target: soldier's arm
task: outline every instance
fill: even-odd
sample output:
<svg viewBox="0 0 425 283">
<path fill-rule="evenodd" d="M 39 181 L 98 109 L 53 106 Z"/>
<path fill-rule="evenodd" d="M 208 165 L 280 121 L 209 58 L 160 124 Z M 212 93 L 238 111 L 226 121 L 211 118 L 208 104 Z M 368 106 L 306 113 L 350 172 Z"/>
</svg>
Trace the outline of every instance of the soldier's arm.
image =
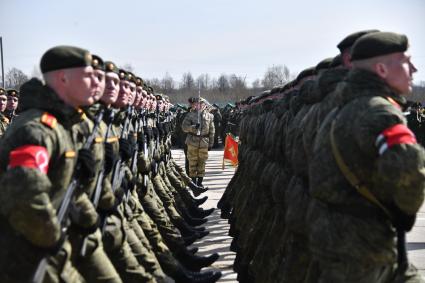
<svg viewBox="0 0 425 283">
<path fill-rule="evenodd" d="M 409 215 L 413 215 L 418 211 L 422 204 L 424 199 L 425 177 L 425 153 L 423 148 L 418 144 L 414 135 L 408 128 L 400 110 L 388 103 L 381 103 L 377 106 L 373 107 L 372 111 L 362 117 L 359 122 L 360 126 L 356 137 L 358 142 L 364 151 L 375 154 L 377 157 L 375 166 L 377 173 L 375 184 L 380 190 L 381 197 L 384 202 L 393 205 L 403 213 Z"/>
<path fill-rule="evenodd" d="M 191 133 L 195 134 L 197 133 L 197 129 L 196 128 L 194 124 L 193 126 L 192 120 L 190 116 L 191 116 L 189 112 L 185 117 L 182 123 L 182 130 L 186 133 Z"/>
<path fill-rule="evenodd" d="M 2 214 L 16 231 L 34 245 L 42 247 L 53 247 L 59 239 L 61 234 L 56 212 L 51 202 L 50 195 L 52 185 L 48 175 L 51 158 L 61 158 L 55 155 L 54 148 L 57 142 L 54 134 L 46 127 L 42 125 L 32 123 L 25 126 L 16 131 L 13 137 L 14 141 L 14 146 L 6 156 L 2 156 L 2 164 L 6 164 L 7 168 L 2 168 L 4 171 L 0 181 L 1 185 L 0 204 Z"/>
</svg>

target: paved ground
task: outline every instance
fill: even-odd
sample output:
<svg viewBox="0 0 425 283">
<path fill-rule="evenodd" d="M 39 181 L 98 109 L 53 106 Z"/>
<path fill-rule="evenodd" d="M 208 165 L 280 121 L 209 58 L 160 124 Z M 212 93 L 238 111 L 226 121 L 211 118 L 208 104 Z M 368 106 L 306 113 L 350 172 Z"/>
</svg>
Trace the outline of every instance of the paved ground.
<svg viewBox="0 0 425 283">
<path fill-rule="evenodd" d="M 232 267 L 235 256 L 234 252 L 229 251 L 231 239 L 228 235 L 229 225 L 227 221 L 220 218 L 220 212 L 217 208 L 208 218 L 208 222 L 205 224 L 210 233 L 209 235 L 194 243 L 194 246 L 199 247 L 198 255 L 207 255 L 216 252 L 220 253 L 220 258 L 211 267 L 218 269 L 223 273 L 222 278 L 217 282 L 227 282 L 225 283 L 237 282 L 236 275 L 233 270 Z M 209 151 L 209 158 L 206 167 L 206 171 L 207 175 L 203 182 L 204 186 L 210 187 L 207 193 L 208 199 L 202 206 L 204 209 L 213 207 L 216 208 L 217 203 L 221 197 L 227 185 L 234 173 L 234 168 L 226 164 L 225 170 L 222 170 L 222 163 L 223 151 Z M 179 165 L 184 166 L 184 154 L 182 150 L 173 150 L 173 157 Z"/>
<path fill-rule="evenodd" d="M 227 222 L 219 217 L 220 211 L 216 209 L 213 214 L 209 216 L 206 226 L 210 232 L 208 236 L 199 241 L 195 242 L 194 246 L 199 247 L 199 255 L 206 255 L 217 251 L 220 255 L 219 260 L 213 264 L 213 267 L 221 270 L 223 274 L 222 278 L 217 282 L 237 282 L 236 275 L 232 270 L 232 266 L 235 254 L 229 250 L 231 239 L 228 235 L 229 226 Z M 209 151 L 209 159 L 207 163 L 206 170 L 207 175 L 204 181 L 204 185 L 209 187 L 209 191 L 206 194 L 209 198 L 207 202 L 202 205 L 205 208 L 215 207 L 223 192 L 234 173 L 234 169 L 227 164 L 225 170 L 222 170 L 222 162 L 223 150 Z M 411 232 L 407 235 L 409 255 L 409 259 L 420 271 L 425 279 L 425 203 L 419 212 L 415 226 Z M 173 150 L 173 157 L 180 165 L 184 166 L 184 154 L 182 150 Z"/>
</svg>

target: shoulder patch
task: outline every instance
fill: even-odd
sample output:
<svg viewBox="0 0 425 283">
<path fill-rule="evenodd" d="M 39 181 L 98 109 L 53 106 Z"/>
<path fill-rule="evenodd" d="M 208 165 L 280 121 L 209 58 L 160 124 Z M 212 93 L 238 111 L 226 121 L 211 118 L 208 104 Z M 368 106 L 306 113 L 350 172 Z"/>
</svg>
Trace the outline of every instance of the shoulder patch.
<svg viewBox="0 0 425 283">
<path fill-rule="evenodd" d="M 10 152 L 9 159 L 9 163 L 8 168 L 23 167 L 30 168 L 34 168 L 39 170 L 46 175 L 48 171 L 49 162 L 50 158 L 47 150 L 45 147 L 36 145 L 24 145 L 26 146 L 21 146 L 17 148 Z"/>
<path fill-rule="evenodd" d="M 53 129 L 57 126 L 57 119 L 51 114 L 47 112 L 45 112 L 41 117 L 40 121 L 44 124 Z"/>
</svg>

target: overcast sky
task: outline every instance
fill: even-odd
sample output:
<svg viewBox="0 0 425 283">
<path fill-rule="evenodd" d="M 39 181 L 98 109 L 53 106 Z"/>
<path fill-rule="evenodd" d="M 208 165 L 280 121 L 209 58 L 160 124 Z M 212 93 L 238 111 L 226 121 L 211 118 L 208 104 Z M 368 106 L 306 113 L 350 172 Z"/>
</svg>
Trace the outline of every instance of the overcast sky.
<svg viewBox="0 0 425 283">
<path fill-rule="evenodd" d="M 338 54 L 336 44 L 348 34 L 358 30 L 375 28 L 386 31 L 392 31 L 406 34 L 410 40 L 412 60 L 419 70 L 415 76 L 415 82 L 425 81 L 425 0 L 359 0 L 353 1 L 329 0 L 313 1 L 293 0 L 289 1 L 267 0 L 256 1 L 244 0 L 157 0 L 153 1 L 131 0 L 32 0 L 0 0 L 0 35 L 3 39 L 5 71 L 15 66 L 30 75 L 38 64 L 42 54 L 50 47 L 63 44 L 74 45 L 86 48 L 105 59 L 113 61 L 119 65 L 130 64 L 142 78 L 163 77 L 167 71 L 178 82 L 183 73 L 189 71 L 195 76 L 205 72 L 216 78 L 222 73 L 239 75 L 251 82 L 258 78 L 262 78 L 267 68 L 273 65 L 286 65 L 295 74 L 306 68 L 317 64 L 320 60 Z"/>
</svg>

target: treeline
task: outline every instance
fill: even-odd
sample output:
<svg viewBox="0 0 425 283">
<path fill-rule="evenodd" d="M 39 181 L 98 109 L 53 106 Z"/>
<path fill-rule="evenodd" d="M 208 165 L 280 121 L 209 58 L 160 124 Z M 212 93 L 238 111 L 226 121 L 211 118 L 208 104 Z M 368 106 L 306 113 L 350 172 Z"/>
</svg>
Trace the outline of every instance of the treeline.
<svg viewBox="0 0 425 283">
<path fill-rule="evenodd" d="M 148 84 L 154 88 L 156 92 L 162 93 L 168 95 L 172 103 L 187 103 L 188 98 L 200 95 L 205 98 L 211 103 L 220 103 L 235 102 L 260 93 L 265 90 L 271 89 L 275 86 L 283 85 L 295 78 L 296 74 L 291 73 L 288 67 L 284 65 L 275 65 L 268 68 L 261 79 L 257 79 L 250 83 L 246 81 L 246 76 L 242 76 L 234 74 L 221 74 L 218 78 L 212 77 L 208 74 L 201 74 L 195 78 L 190 72 L 185 72 L 180 80 L 174 79 L 170 74 L 166 73 L 163 78 L 157 78 L 145 79 Z M 22 84 L 30 78 L 20 70 L 16 68 L 10 68 L 5 75 L 5 87 L 19 89 Z M 425 82 L 421 82 L 414 86 L 412 95 L 407 98 L 410 100 L 420 102 L 425 105 Z M 34 70 L 31 76 L 39 77 L 42 75 L 38 72 Z M 127 64 L 123 69 L 134 71 L 131 65 Z"/>
</svg>

